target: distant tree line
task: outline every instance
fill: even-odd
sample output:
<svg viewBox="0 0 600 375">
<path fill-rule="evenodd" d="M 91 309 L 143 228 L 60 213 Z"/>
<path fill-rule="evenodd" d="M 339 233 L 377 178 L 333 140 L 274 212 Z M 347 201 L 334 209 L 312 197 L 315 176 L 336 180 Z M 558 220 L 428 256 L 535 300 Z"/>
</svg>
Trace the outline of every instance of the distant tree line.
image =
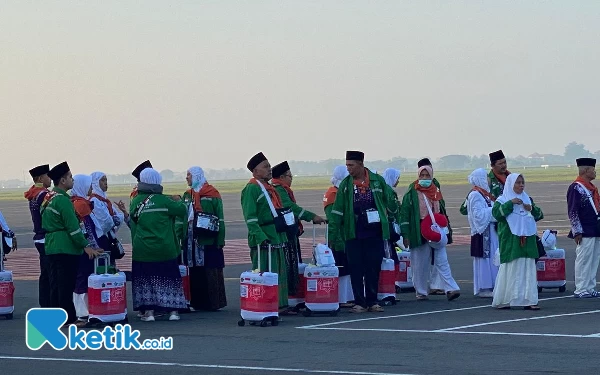
<svg viewBox="0 0 600 375">
<path fill-rule="evenodd" d="M 600 159 L 600 150 L 593 153 L 586 149 L 583 143 L 570 142 L 565 148 L 563 155 L 533 153 L 526 156 L 521 155 L 515 156 L 507 155 L 509 166 L 514 167 L 566 166 L 575 164 L 575 159 L 582 157 L 594 157 Z M 443 156 L 438 159 L 432 159 L 435 169 L 448 171 L 457 170 L 469 170 L 489 167 L 489 155 L 472 156 L 457 154 Z M 321 161 L 288 161 L 294 175 L 303 176 L 319 176 L 330 175 L 337 165 L 346 164 L 344 159 L 328 159 Z M 380 173 L 387 168 L 396 168 L 402 171 L 414 170 L 418 159 L 413 158 L 395 157 L 389 160 L 365 160 L 365 164 L 371 169 Z M 205 174 L 208 180 L 225 180 L 246 179 L 251 175 L 246 168 L 230 169 L 221 169 L 217 170 L 205 168 Z M 186 172 L 167 170 L 159 171 L 165 182 L 185 182 Z M 110 184 L 135 184 L 135 179 L 129 174 L 107 175 Z M 20 188 L 31 185 L 29 180 L 24 181 L 17 179 L 0 181 L 0 188 Z"/>
</svg>

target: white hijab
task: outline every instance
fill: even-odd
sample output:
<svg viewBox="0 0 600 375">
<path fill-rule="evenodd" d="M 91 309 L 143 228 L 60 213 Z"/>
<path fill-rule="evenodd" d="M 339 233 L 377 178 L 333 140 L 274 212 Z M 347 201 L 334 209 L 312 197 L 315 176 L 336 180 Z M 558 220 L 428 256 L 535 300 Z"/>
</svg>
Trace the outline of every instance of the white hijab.
<svg viewBox="0 0 600 375">
<path fill-rule="evenodd" d="M 345 165 L 341 165 L 334 168 L 333 175 L 330 181 L 335 186 L 339 188 L 340 183 L 349 175 L 349 173 L 346 166 Z"/>
<path fill-rule="evenodd" d="M 199 167 L 195 166 L 188 169 L 188 171 L 192 177 L 192 188 L 195 192 L 199 192 L 201 188 L 207 181 L 205 177 L 203 169 Z"/>
<path fill-rule="evenodd" d="M 89 175 L 80 174 L 73 176 L 74 182 L 73 188 L 71 190 L 71 195 L 75 197 L 80 197 L 88 199 L 89 190 L 92 184 L 92 177 Z"/>
<path fill-rule="evenodd" d="M 395 183 L 396 183 L 399 178 L 401 173 L 400 170 L 392 168 L 387 168 L 383 173 L 383 175 L 384 179 L 387 184 L 388 185 L 393 188 Z"/>
<path fill-rule="evenodd" d="M 468 182 L 475 187 L 478 187 L 485 190 L 485 191 L 490 192 L 490 188 L 488 182 L 488 173 L 485 169 L 481 168 L 474 170 L 468 177 Z"/>
<path fill-rule="evenodd" d="M 531 199 L 524 190 L 521 194 L 517 194 L 513 189 L 517 179 L 522 174 L 516 173 L 511 173 L 507 178 L 503 193 L 497 200 L 501 205 L 515 198 L 518 198 L 522 200 L 523 204 L 513 206 L 513 212 L 506 217 L 512 234 L 518 236 L 532 236 L 537 234 L 537 226 L 533 215 L 524 209 L 524 204 L 531 205 Z"/>
<path fill-rule="evenodd" d="M 94 172 L 91 174 L 92 182 L 92 192 L 95 194 L 104 198 L 106 198 L 106 194 L 100 187 L 99 183 L 100 179 L 107 175 L 104 174 L 106 173 L 100 172 Z"/>
<path fill-rule="evenodd" d="M 152 168 L 145 168 L 140 174 L 140 182 L 147 184 L 149 184 L 160 185 L 162 181 L 162 177 L 158 171 Z"/>
</svg>

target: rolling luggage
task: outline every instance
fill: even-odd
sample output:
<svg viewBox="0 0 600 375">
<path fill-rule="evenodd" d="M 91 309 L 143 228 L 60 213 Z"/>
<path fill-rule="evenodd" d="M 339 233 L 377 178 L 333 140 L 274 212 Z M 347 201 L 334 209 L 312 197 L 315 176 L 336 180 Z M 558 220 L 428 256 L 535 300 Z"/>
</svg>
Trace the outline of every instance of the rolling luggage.
<svg viewBox="0 0 600 375">
<path fill-rule="evenodd" d="M 399 262 L 396 266 L 397 269 L 396 290 L 399 294 L 399 292 L 407 291 L 414 292 L 414 286 L 412 278 L 412 273 L 410 257 L 410 250 L 405 248 L 401 247 L 397 254 Z"/>
<path fill-rule="evenodd" d="M 88 277 L 88 297 L 89 323 L 103 323 L 128 322 L 127 311 L 126 277 L 124 272 L 109 274 L 108 271 L 110 264 L 110 257 L 109 253 L 103 253 L 94 258 L 94 273 Z M 104 273 L 99 274 L 99 259 L 104 259 L 105 264 Z"/>
<path fill-rule="evenodd" d="M 279 321 L 279 299 L 278 274 L 271 272 L 271 246 L 269 243 L 268 248 L 268 272 L 260 272 L 261 266 L 260 245 L 257 245 L 258 271 L 246 271 L 241 274 L 240 281 L 240 290 L 241 320 L 237 321 L 239 326 L 244 326 L 247 320 L 252 326 L 259 322 L 261 327 L 266 327 L 270 321 L 272 326 L 277 326 Z"/>
<path fill-rule="evenodd" d="M 12 271 L 5 270 L 4 265 L 4 254 L 2 233 L 0 230 L 0 316 L 5 316 L 7 320 L 13 319 L 14 307 L 14 287 L 13 276 Z"/>
<path fill-rule="evenodd" d="M 189 268 L 184 262 L 183 251 L 182 249 L 181 256 L 181 263 L 179 266 L 179 270 L 182 280 L 184 294 L 187 306 L 189 307 L 191 303 L 191 294 L 190 281 Z"/>
<path fill-rule="evenodd" d="M 385 252 L 385 256 L 382 260 L 380 273 L 379 276 L 378 290 L 377 299 L 384 305 L 396 305 L 396 287 L 395 283 L 397 278 L 396 267 L 393 259 L 391 259 L 389 242 L 384 242 Z"/>
<path fill-rule="evenodd" d="M 315 263 L 307 266 L 304 271 L 304 276 L 306 280 L 305 306 L 306 308 L 303 312 L 303 316 L 309 316 L 313 313 L 327 313 L 332 316 L 336 316 L 340 309 L 339 300 L 339 269 L 335 265 L 333 258 L 332 251 L 326 244 L 316 244 L 316 227 L 313 223 L 313 256 Z"/>
<path fill-rule="evenodd" d="M 550 250 L 546 249 L 546 255 L 540 258 L 536 263 L 538 292 L 540 292 L 544 289 L 557 289 L 562 293 L 566 291 L 566 272 L 565 249 L 554 249 Z"/>
</svg>

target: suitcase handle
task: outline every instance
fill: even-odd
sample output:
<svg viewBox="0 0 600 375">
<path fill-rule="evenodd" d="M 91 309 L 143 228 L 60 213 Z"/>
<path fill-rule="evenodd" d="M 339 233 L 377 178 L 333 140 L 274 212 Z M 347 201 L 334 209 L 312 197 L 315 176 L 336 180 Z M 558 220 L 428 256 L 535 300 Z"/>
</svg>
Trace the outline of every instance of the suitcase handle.
<svg viewBox="0 0 600 375">
<path fill-rule="evenodd" d="M 0 231 L 0 272 L 3 272 L 4 270 L 4 249 L 3 251 L 4 243 L 3 234 L 1 230 Z"/>
<path fill-rule="evenodd" d="M 269 242 L 268 247 L 268 272 L 270 273 L 272 272 L 271 261 L 271 245 Z M 261 271 L 261 259 L 260 255 L 261 251 L 260 244 L 258 244 L 257 247 L 258 267 L 259 273 L 265 271 Z"/>
<path fill-rule="evenodd" d="M 101 253 L 95 258 L 94 259 L 94 274 L 96 274 L 96 272 L 99 266 L 99 260 L 104 258 L 105 262 L 105 270 L 104 274 L 108 274 L 108 269 L 110 265 L 110 254 L 108 253 Z"/>
</svg>

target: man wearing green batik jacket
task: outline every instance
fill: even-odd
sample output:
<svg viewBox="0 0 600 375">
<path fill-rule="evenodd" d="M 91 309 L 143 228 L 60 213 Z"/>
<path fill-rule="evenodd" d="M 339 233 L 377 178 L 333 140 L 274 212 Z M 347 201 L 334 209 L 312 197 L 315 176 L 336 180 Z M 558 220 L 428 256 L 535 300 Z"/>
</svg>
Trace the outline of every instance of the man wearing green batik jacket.
<svg viewBox="0 0 600 375">
<path fill-rule="evenodd" d="M 272 177 L 272 170 L 269 162 L 262 152 L 252 157 L 247 164 L 247 169 L 254 174 L 242 191 L 241 196 L 242 211 L 248 230 L 248 242 L 253 269 L 263 272 L 269 270 L 268 258 L 269 259 L 268 249 L 271 245 L 271 258 L 270 271 L 278 274 L 279 307 L 281 315 L 293 315 L 298 314 L 288 307 L 288 278 L 285 255 L 289 247 L 286 231 L 278 232 L 273 219 L 278 215 L 277 210 L 283 209 L 281 198 L 275 189 L 269 182 Z M 260 264 L 258 264 L 258 247 L 260 247 Z"/>
<path fill-rule="evenodd" d="M 73 292 L 75 287 L 80 258 L 84 251 L 92 259 L 102 252 L 91 248 L 81 229 L 80 224 L 67 191 L 73 187 L 74 179 L 66 161 L 49 170 L 48 175 L 53 181 L 55 188 L 47 194 L 41 207 L 42 227 L 46 231 L 45 242 L 45 251 L 48 258 L 50 272 L 49 276 L 50 288 L 50 307 L 64 309 L 68 315 L 66 325 L 77 322 L 76 312 L 73 301 Z M 77 323 L 82 325 L 87 322 Z"/>
<path fill-rule="evenodd" d="M 389 187 L 383 178 L 364 167 L 364 153 L 357 151 L 346 151 L 346 164 L 349 174 L 340 184 L 332 210 L 332 220 L 330 224 L 331 231 L 338 242 L 344 241 L 344 243 L 334 243 L 335 248 L 345 248 L 350 268 L 351 282 L 356 304 L 350 311 L 355 313 L 372 312 L 382 312 L 383 308 L 378 304 L 377 295 L 381 263 L 384 256 L 384 242 L 390 239 L 390 220 L 388 216 L 390 212 L 395 212 L 395 203 L 390 200 Z"/>
</svg>

